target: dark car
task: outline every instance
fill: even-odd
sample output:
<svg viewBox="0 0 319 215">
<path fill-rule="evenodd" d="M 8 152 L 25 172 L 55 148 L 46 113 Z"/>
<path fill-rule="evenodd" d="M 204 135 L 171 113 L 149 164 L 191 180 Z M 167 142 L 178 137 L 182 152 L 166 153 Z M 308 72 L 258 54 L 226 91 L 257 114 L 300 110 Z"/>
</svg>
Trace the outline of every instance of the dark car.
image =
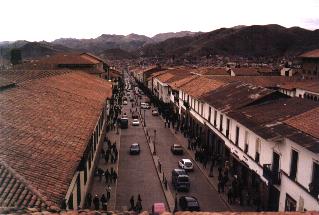
<svg viewBox="0 0 319 215">
<path fill-rule="evenodd" d="M 171 147 L 171 152 L 176 155 L 183 155 L 183 149 L 181 145 L 177 144 L 173 144 Z"/>
<path fill-rule="evenodd" d="M 172 172 L 172 181 L 173 187 L 178 191 L 182 190 L 180 191 L 186 190 L 184 191 L 188 192 L 190 188 L 190 182 L 189 177 L 186 172 L 185 170 L 181 169 L 173 169 Z"/>
<path fill-rule="evenodd" d="M 140 147 L 138 143 L 133 143 L 130 147 L 130 153 L 131 155 L 135 154 L 139 154 L 140 152 Z"/>
<path fill-rule="evenodd" d="M 200 208 L 199 203 L 196 197 L 192 196 L 181 196 L 179 200 L 179 204 L 180 208 L 184 211 L 200 211 Z"/>
</svg>

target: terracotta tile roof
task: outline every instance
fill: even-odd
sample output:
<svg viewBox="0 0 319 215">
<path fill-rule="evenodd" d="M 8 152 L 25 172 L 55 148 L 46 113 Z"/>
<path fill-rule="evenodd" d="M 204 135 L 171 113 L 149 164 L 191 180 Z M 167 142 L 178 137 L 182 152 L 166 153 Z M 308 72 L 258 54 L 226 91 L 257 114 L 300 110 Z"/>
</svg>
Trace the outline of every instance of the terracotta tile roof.
<svg viewBox="0 0 319 215">
<path fill-rule="evenodd" d="M 301 114 L 288 119 L 284 121 L 286 124 L 312 136 L 318 139 L 319 139 L 319 107 L 313 109 Z"/>
<path fill-rule="evenodd" d="M 88 143 L 101 111 L 106 102 L 106 98 L 111 96 L 111 84 L 106 81 L 82 72 L 74 72 L 55 76 L 22 82 L 15 87 L 0 93 L 0 158 L 19 174 L 44 197 L 57 204 L 63 199 Z"/>
<path fill-rule="evenodd" d="M 214 76 L 212 77 L 206 77 L 212 79 L 226 82 L 230 83 L 240 81 L 244 83 L 252 84 L 257 86 L 268 87 L 277 87 L 283 84 L 291 82 L 299 82 L 294 78 L 282 76 L 236 76 L 228 77 L 218 76 Z"/>
<path fill-rule="evenodd" d="M 74 72 L 73 70 L 69 70 L 63 69 L 65 70 L 1 70 L 0 73 L 0 77 L 4 79 L 9 80 L 12 82 L 19 83 L 29 80 L 38 79 L 42 78 L 47 77 L 58 75 L 65 74 L 65 73 Z"/>
<path fill-rule="evenodd" d="M 89 65 L 96 64 L 100 63 L 101 61 L 96 58 L 92 57 L 91 55 L 87 55 L 83 53 L 58 53 L 60 54 L 53 55 L 49 57 L 46 57 L 39 59 L 38 64 L 85 64 Z"/>
<path fill-rule="evenodd" d="M 187 76 L 191 75 L 190 70 L 189 68 L 183 67 L 179 67 L 177 68 L 173 68 L 162 71 L 164 72 L 156 77 L 156 78 L 160 80 L 161 82 L 165 83 L 169 83 L 183 78 Z"/>
<path fill-rule="evenodd" d="M 312 50 L 304 53 L 299 56 L 301 58 L 319 58 L 319 49 L 314 49 L 316 50 Z"/>
<path fill-rule="evenodd" d="M 200 99 L 206 102 L 216 108 L 226 113 L 234 110 L 249 104 L 261 98 L 276 92 L 273 90 L 248 84 L 240 82 L 233 82 L 220 87 L 214 90 L 208 92 L 200 97 Z"/>
<path fill-rule="evenodd" d="M 13 207 L 14 208 L 38 208 L 42 210 L 48 208 L 51 203 L 43 199 L 40 195 L 34 188 L 27 184 L 23 178 L 2 161 L 0 159 L 0 207 L 7 208 Z"/>
<path fill-rule="evenodd" d="M 319 107 L 319 103 L 308 100 L 306 100 L 299 98 L 279 98 L 272 100 L 267 100 L 254 105 L 250 105 L 233 111 L 227 114 L 232 118 L 236 120 L 256 133 L 262 137 L 266 139 L 274 138 L 282 135 L 286 136 L 296 133 L 282 124 L 291 117 L 297 116 L 314 108 Z"/>
<path fill-rule="evenodd" d="M 169 83 L 169 85 L 172 89 L 177 90 L 182 86 L 186 84 L 191 82 L 192 81 L 197 78 L 199 78 L 199 76 L 197 75 L 190 75 L 192 74 L 189 75 L 184 77 L 178 80 L 173 81 Z"/>
<path fill-rule="evenodd" d="M 235 74 L 237 76 L 258 76 L 261 74 L 257 71 L 259 71 L 259 68 L 253 67 L 241 67 L 239 68 L 231 68 L 231 69 Z"/>
<path fill-rule="evenodd" d="M 206 78 L 206 77 L 201 76 L 201 77 L 196 78 L 185 84 L 180 87 L 181 90 L 185 92 L 191 96 L 196 98 L 200 98 L 203 95 L 208 92 L 213 91 L 222 86 L 225 85 L 225 82 L 215 80 Z"/>
<path fill-rule="evenodd" d="M 218 75 L 225 76 L 229 76 L 230 74 L 227 70 L 226 68 L 220 67 L 203 67 L 199 68 L 193 70 L 195 71 L 192 72 L 204 75 L 213 75 L 220 76 Z"/>
<path fill-rule="evenodd" d="M 294 81 L 282 83 L 280 86 L 280 88 L 291 90 L 298 88 L 301 89 L 317 93 L 319 93 L 319 80 L 301 80 L 299 81 Z"/>
</svg>

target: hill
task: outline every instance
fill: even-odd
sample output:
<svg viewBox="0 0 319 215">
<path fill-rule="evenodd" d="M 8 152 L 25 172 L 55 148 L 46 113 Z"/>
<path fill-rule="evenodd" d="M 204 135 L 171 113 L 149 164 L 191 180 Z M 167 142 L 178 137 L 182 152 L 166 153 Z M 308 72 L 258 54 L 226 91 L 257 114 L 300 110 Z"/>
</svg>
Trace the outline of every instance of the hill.
<svg viewBox="0 0 319 215">
<path fill-rule="evenodd" d="M 257 25 L 251 26 L 243 26 L 231 28 L 223 28 L 210 32 L 197 35 L 192 37 L 188 36 L 179 38 L 172 38 L 156 44 L 150 44 L 140 49 L 137 53 L 143 53 L 142 55 L 146 57 L 195 56 L 199 56 L 197 57 L 212 55 L 235 56 L 251 57 L 256 56 L 283 56 L 287 55 L 291 56 L 296 55 L 308 50 L 319 48 L 319 30 L 312 31 L 300 28 L 299 27 L 287 28 L 277 25 L 265 25 L 263 26 Z"/>
</svg>

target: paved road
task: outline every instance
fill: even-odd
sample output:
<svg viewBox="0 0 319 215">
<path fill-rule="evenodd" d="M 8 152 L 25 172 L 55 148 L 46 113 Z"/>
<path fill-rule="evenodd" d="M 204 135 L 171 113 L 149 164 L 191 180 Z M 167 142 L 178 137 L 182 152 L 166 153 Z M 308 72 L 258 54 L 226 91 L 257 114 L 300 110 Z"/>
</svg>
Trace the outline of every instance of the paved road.
<svg viewBox="0 0 319 215">
<path fill-rule="evenodd" d="M 131 104 L 130 103 L 126 106 L 124 106 L 122 112 L 126 112 L 129 117 L 129 129 L 122 129 L 121 134 L 121 138 L 119 170 L 119 175 L 117 191 L 116 208 L 118 210 L 129 209 L 129 200 L 131 195 L 135 195 L 135 201 L 138 194 L 141 194 L 143 210 L 151 211 L 151 207 L 154 202 L 166 202 L 155 168 L 148 145 L 146 143 L 146 139 L 141 125 L 137 127 L 131 126 L 131 118 L 129 108 Z M 141 151 L 140 155 L 129 155 L 129 146 L 134 142 L 138 142 L 141 147 Z"/>
<path fill-rule="evenodd" d="M 183 158 L 190 158 L 186 153 L 182 156 L 173 155 L 170 151 L 170 146 L 174 143 L 178 143 L 178 141 L 168 128 L 165 128 L 163 120 L 158 116 L 151 116 L 151 110 L 146 110 L 146 125 L 151 135 L 154 136 L 154 129 L 156 129 L 156 136 L 155 141 L 157 154 L 160 158 L 164 172 L 168 180 L 168 184 L 173 191 L 174 189 L 171 182 L 171 170 L 178 167 L 178 161 Z M 191 195 L 197 197 L 200 203 L 201 209 L 203 211 L 224 211 L 228 210 L 224 202 L 220 198 L 218 193 L 208 182 L 205 176 L 200 171 L 196 165 L 194 165 L 194 171 L 189 173 L 191 185 L 189 193 L 182 192 L 178 192 L 178 196 L 187 195 Z M 183 151 L 186 152 L 186 150 Z"/>
</svg>

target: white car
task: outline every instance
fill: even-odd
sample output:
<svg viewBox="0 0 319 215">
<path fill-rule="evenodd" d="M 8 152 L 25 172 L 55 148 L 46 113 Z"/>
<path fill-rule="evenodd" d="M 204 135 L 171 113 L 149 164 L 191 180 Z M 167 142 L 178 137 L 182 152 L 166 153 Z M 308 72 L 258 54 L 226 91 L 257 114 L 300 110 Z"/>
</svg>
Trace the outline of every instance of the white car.
<svg viewBox="0 0 319 215">
<path fill-rule="evenodd" d="M 150 109 L 150 105 L 149 107 L 148 103 L 146 103 L 142 102 L 141 105 L 141 109 Z"/>
<path fill-rule="evenodd" d="M 128 104 L 127 100 L 124 100 L 123 103 L 123 105 L 127 105 Z"/>
<path fill-rule="evenodd" d="M 133 119 L 132 124 L 134 126 L 139 126 L 139 124 L 140 124 L 138 119 Z"/>
<path fill-rule="evenodd" d="M 190 171 L 193 170 L 193 164 L 191 160 L 189 159 L 183 159 L 178 162 L 179 167 L 183 168 L 182 169 Z"/>
</svg>

